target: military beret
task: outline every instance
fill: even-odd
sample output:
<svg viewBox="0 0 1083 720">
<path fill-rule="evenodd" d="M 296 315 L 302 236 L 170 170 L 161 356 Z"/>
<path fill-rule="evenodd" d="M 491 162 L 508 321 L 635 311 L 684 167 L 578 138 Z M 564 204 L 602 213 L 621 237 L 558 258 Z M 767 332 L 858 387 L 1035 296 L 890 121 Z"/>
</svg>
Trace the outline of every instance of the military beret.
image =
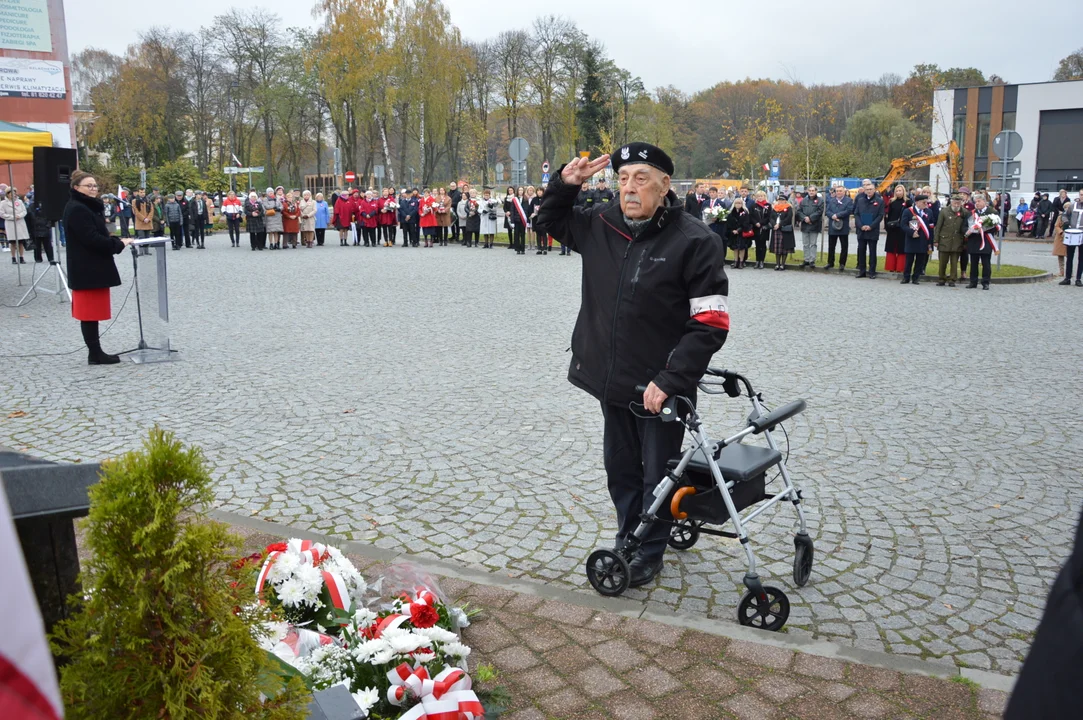
<svg viewBox="0 0 1083 720">
<path fill-rule="evenodd" d="M 634 142 L 623 146 L 613 154 L 611 161 L 614 172 L 618 172 L 621 166 L 628 164 L 645 164 L 657 168 L 667 175 L 673 176 L 674 166 L 672 159 L 661 149 L 651 144 L 640 142 Z"/>
<path fill-rule="evenodd" d="M 927 195 L 921 194 L 914 196 L 914 202 L 920 201 L 924 201 L 929 199 Z"/>
</svg>

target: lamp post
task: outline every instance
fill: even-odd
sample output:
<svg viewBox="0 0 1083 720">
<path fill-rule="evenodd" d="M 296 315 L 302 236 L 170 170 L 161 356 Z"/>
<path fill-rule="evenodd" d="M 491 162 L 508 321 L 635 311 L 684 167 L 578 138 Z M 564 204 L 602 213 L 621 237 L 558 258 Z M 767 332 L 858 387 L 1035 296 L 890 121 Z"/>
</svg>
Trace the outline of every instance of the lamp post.
<svg viewBox="0 0 1083 720">
<path fill-rule="evenodd" d="M 230 130 L 230 163 L 232 164 L 235 153 L 235 115 L 233 97 L 233 91 L 241 86 L 237 80 L 232 80 L 227 91 L 227 104 L 230 110 L 229 114 Z M 236 173 L 230 173 L 230 190 L 236 191 L 235 184 Z"/>
</svg>

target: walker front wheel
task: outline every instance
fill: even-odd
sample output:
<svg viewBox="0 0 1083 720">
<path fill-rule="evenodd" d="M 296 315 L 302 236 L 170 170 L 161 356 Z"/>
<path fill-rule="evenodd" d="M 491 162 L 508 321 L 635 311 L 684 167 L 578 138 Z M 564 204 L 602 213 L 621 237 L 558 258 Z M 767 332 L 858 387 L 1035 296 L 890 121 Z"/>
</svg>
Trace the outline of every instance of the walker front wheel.
<svg viewBox="0 0 1083 720">
<path fill-rule="evenodd" d="M 806 585 L 811 574 L 814 558 L 814 547 L 811 538 L 807 535 L 795 535 L 795 552 L 793 574 L 794 582 L 798 587 L 802 587 Z"/>
<path fill-rule="evenodd" d="M 751 591 L 746 592 L 739 604 L 737 610 L 738 620 L 741 625 L 749 626 L 764 630 L 777 631 L 783 627 L 788 618 L 790 607 L 788 599 L 784 592 L 772 586 L 763 586 L 762 595 L 758 596 Z"/>
<path fill-rule="evenodd" d="M 612 550 L 600 549 L 593 552 L 588 558 L 586 564 L 586 573 L 589 581 L 594 589 L 603 596 L 617 596 L 621 594 L 628 588 L 630 580 L 630 571 L 628 562 L 621 556 Z"/>
<path fill-rule="evenodd" d="M 671 532 L 668 542 L 669 546 L 676 550 L 687 550 L 694 546 L 700 537 L 699 526 L 697 522 L 686 520 L 684 521 L 679 521 L 671 528 Z"/>
</svg>

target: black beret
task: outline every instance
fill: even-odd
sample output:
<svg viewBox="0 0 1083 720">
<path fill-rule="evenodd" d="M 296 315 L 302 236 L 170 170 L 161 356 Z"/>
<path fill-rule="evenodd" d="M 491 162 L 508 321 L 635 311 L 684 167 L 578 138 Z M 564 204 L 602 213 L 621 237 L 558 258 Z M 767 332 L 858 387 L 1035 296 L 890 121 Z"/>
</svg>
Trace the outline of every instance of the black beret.
<svg viewBox="0 0 1083 720">
<path fill-rule="evenodd" d="M 914 197 L 915 202 L 928 200 L 928 196 L 923 194 L 919 194 Z"/>
<path fill-rule="evenodd" d="M 635 142 L 624 145 L 613 153 L 611 161 L 614 172 L 618 172 L 621 166 L 627 164 L 644 164 L 654 167 L 671 176 L 674 174 L 674 165 L 672 159 L 661 149 L 651 144 L 640 142 Z"/>
</svg>

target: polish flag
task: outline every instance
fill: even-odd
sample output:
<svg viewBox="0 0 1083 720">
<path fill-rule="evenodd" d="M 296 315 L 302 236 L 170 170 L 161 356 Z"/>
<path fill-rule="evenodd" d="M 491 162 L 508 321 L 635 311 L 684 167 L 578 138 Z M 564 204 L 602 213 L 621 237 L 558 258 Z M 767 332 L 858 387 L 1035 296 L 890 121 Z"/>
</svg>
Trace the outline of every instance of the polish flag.
<svg viewBox="0 0 1083 720">
<path fill-rule="evenodd" d="M 766 163 L 762 166 L 766 172 L 770 172 L 770 165 Z"/>
<path fill-rule="evenodd" d="M 30 720 L 58 720 L 64 715 L 51 655 L 45 637 L 44 627 L 21 550 L 5 492 L 0 492 L 0 577 L 6 577 L 4 592 L 0 592 L 0 616 L 11 620 L 0 635 L 0 717 Z"/>
<path fill-rule="evenodd" d="M 127 198 L 127 192 L 122 186 L 118 184 L 117 196 L 119 199 L 126 200 Z"/>
</svg>

